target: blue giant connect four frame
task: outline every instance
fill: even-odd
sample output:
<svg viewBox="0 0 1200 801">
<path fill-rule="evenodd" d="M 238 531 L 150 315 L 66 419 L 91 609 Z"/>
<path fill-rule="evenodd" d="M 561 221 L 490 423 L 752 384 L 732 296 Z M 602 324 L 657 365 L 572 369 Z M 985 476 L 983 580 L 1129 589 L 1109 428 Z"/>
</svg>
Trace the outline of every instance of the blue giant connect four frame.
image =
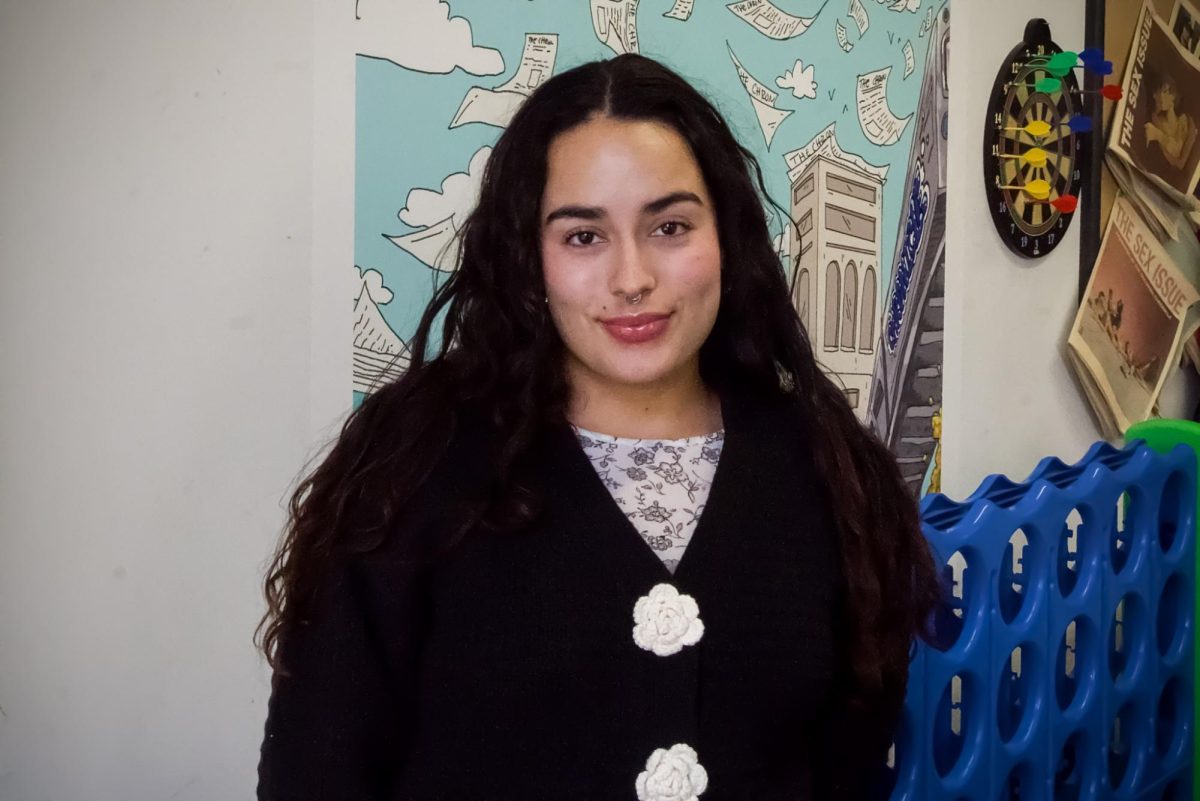
<svg viewBox="0 0 1200 801">
<path fill-rule="evenodd" d="M 1023 484 L 992 475 L 963 503 L 932 494 L 921 503 L 923 526 L 936 558 L 944 567 L 950 607 L 938 615 L 935 644 L 920 643 L 914 651 L 908 691 L 885 794 L 892 801 L 1102 801 L 1121 799 L 1180 801 L 1192 798 L 1196 468 L 1194 451 L 1183 445 L 1162 456 L 1138 442 L 1122 450 L 1097 442 L 1079 463 L 1069 466 L 1054 458 L 1045 458 Z"/>
</svg>

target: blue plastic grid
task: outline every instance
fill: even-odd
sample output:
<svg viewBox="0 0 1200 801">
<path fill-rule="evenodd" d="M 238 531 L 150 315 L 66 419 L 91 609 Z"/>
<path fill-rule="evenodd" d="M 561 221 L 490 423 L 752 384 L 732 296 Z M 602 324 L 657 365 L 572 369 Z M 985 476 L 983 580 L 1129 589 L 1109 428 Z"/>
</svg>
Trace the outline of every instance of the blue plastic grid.
<svg viewBox="0 0 1200 801">
<path fill-rule="evenodd" d="M 941 495 L 926 496 L 921 507 L 924 529 L 955 600 L 937 619 L 937 645 L 919 644 L 914 651 L 908 692 L 885 796 L 894 801 L 1095 801 L 1134 799 L 1173 801 L 1191 798 L 1196 468 L 1194 451 L 1184 445 L 1160 456 L 1140 442 L 1122 450 L 1097 442 L 1075 466 L 1045 458 L 1023 484 L 992 475 L 967 500 L 957 503 Z"/>
</svg>

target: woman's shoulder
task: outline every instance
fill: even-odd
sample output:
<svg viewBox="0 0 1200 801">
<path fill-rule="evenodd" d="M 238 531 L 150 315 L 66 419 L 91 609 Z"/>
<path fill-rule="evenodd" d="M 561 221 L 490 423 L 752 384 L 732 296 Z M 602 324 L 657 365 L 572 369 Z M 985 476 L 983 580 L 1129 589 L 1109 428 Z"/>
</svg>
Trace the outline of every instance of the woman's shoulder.
<svg viewBox="0 0 1200 801">
<path fill-rule="evenodd" d="M 443 435 L 443 443 L 420 483 L 413 492 L 410 503 L 413 509 L 439 513 L 461 505 L 469 498 L 482 491 L 490 477 L 490 467 L 496 444 L 496 437 L 484 414 L 469 407 L 464 407 L 453 410 L 450 425 Z"/>
<path fill-rule="evenodd" d="M 378 458 L 385 468 L 365 485 L 349 514 L 362 517 L 363 535 L 345 539 L 343 555 L 359 568 L 371 570 L 394 564 L 429 561 L 446 548 L 487 495 L 495 438 L 490 432 L 486 416 L 468 407 L 453 406 L 426 423 L 426 430 L 415 436 L 400 437 L 401 444 L 386 445 L 387 437 L 376 445 L 392 449 Z"/>
</svg>

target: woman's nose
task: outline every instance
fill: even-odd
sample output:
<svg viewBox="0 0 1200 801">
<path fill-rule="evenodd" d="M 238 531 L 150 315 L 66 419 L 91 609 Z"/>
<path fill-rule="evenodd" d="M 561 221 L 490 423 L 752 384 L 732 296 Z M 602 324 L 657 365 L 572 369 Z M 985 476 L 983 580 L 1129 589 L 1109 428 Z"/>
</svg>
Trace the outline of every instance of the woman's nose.
<svg viewBox="0 0 1200 801">
<path fill-rule="evenodd" d="M 651 290 L 655 286 L 654 268 L 650 254 L 646 253 L 638 242 L 625 242 L 618 251 L 611 281 L 611 288 L 614 295 L 628 297 L 641 295 Z"/>
</svg>

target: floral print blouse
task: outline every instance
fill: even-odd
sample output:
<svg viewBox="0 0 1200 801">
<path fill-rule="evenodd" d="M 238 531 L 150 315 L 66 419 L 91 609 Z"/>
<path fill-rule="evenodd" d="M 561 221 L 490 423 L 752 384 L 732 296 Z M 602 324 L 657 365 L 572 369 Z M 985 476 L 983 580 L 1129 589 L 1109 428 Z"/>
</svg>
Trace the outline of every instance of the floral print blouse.
<svg viewBox="0 0 1200 801">
<path fill-rule="evenodd" d="M 656 552 L 670 572 L 674 573 L 704 508 L 724 443 L 724 430 L 689 438 L 670 440 L 621 438 L 574 427 L 581 446 L 615 501 L 650 548 Z"/>
</svg>

